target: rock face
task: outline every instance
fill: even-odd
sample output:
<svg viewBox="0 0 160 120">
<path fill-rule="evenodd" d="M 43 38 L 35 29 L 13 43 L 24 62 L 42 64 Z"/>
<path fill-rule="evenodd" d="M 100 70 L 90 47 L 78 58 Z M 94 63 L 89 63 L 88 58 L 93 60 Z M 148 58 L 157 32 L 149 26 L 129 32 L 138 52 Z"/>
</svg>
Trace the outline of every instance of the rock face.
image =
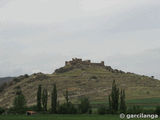
<svg viewBox="0 0 160 120">
<path fill-rule="evenodd" d="M 66 61 L 65 64 L 66 66 L 71 65 L 81 64 L 84 65 L 94 65 L 105 66 L 104 63 L 104 61 L 102 61 L 99 63 L 92 63 L 91 60 L 86 60 L 82 61 L 84 60 L 77 58 L 72 58 L 72 60 L 70 61 Z"/>
</svg>

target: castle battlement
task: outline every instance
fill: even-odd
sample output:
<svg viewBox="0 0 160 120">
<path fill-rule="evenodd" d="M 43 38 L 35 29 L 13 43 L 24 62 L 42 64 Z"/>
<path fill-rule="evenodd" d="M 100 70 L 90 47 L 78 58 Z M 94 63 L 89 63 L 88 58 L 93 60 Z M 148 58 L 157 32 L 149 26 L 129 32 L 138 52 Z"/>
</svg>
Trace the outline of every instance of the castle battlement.
<svg viewBox="0 0 160 120">
<path fill-rule="evenodd" d="M 104 61 L 102 61 L 99 63 L 92 63 L 91 60 L 86 60 L 82 61 L 84 60 L 77 58 L 72 58 L 72 60 L 71 61 L 67 61 L 65 62 L 65 66 L 72 65 L 80 64 L 85 65 L 92 65 L 105 66 L 104 63 Z"/>
</svg>

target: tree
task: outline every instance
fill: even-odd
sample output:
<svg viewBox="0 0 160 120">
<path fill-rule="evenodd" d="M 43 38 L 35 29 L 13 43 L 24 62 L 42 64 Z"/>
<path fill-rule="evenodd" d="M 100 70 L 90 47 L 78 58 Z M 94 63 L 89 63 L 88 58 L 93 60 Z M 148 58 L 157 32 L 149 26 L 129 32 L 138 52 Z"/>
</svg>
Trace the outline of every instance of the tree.
<svg viewBox="0 0 160 120">
<path fill-rule="evenodd" d="M 48 93 L 47 89 L 43 89 L 42 97 L 42 101 L 43 111 L 47 111 L 47 107 L 48 99 Z"/>
<path fill-rule="evenodd" d="M 65 96 L 66 103 L 68 104 L 69 102 L 69 98 L 68 91 L 67 88 L 64 96 Z"/>
<path fill-rule="evenodd" d="M 0 107 L 0 115 L 4 113 L 5 111 L 6 110 Z"/>
<path fill-rule="evenodd" d="M 69 100 L 69 96 L 67 88 L 64 95 L 66 102 L 58 106 L 58 113 L 61 114 L 76 114 L 77 112 L 77 110 L 75 106 L 74 107 L 74 103 L 73 105 Z"/>
<path fill-rule="evenodd" d="M 89 111 L 91 107 L 90 108 L 90 103 L 88 98 L 84 97 L 85 98 L 82 98 L 79 105 L 79 109 L 80 113 L 83 113 L 81 114 L 85 113 L 89 112 Z"/>
<path fill-rule="evenodd" d="M 126 113 L 126 108 L 127 110 L 125 99 L 125 90 L 121 90 L 120 95 L 120 112 L 125 113 Z"/>
<path fill-rule="evenodd" d="M 101 114 L 102 115 L 106 113 L 106 108 L 103 104 L 103 106 L 100 106 L 98 109 L 98 114 Z"/>
<path fill-rule="evenodd" d="M 42 110 L 41 99 L 41 94 L 42 90 L 41 85 L 39 85 L 37 93 L 37 110 L 40 111 Z"/>
<path fill-rule="evenodd" d="M 115 79 L 112 84 L 112 91 L 110 95 L 109 96 L 109 100 L 110 98 L 109 102 L 110 106 L 108 107 L 110 108 L 112 113 L 117 113 L 118 112 L 119 102 L 119 88 L 117 88 L 117 86 L 115 82 Z"/>
<path fill-rule="evenodd" d="M 112 105 L 111 96 L 110 94 L 108 98 L 109 104 L 109 110 L 112 110 Z"/>
<path fill-rule="evenodd" d="M 160 106 L 157 106 L 155 112 L 156 114 L 160 115 Z"/>
<path fill-rule="evenodd" d="M 24 113 L 25 111 L 26 105 L 26 101 L 25 97 L 22 92 L 23 91 L 19 90 L 16 92 L 15 100 L 14 98 L 13 106 L 14 112 L 19 113 Z"/>
<path fill-rule="evenodd" d="M 54 83 L 52 92 L 51 97 L 51 111 L 52 113 L 56 113 L 57 111 L 57 92 L 56 83 L 55 85 Z"/>
<path fill-rule="evenodd" d="M 58 106 L 58 108 L 57 113 L 62 114 L 76 114 L 77 112 L 77 110 L 75 106 L 74 107 L 74 103 L 73 105 L 70 101 L 69 103 L 64 103 Z"/>
</svg>

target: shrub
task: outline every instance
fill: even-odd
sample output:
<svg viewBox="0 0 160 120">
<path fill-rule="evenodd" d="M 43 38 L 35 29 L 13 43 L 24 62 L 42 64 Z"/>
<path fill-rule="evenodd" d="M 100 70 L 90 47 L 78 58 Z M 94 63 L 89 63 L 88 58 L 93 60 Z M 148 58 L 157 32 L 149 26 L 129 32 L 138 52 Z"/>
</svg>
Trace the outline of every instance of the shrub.
<svg viewBox="0 0 160 120">
<path fill-rule="evenodd" d="M 24 77 L 27 78 L 30 76 L 27 74 L 25 74 Z"/>
<path fill-rule="evenodd" d="M 14 88 L 16 89 L 21 89 L 21 87 L 19 85 Z"/>
<path fill-rule="evenodd" d="M 34 106 L 27 107 L 27 111 L 38 111 L 37 105 L 32 105 Z"/>
<path fill-rule="evenodd" d="M 156 107 L 155 113 L 159 115 L 160 115 L 160 106 Z"/>
<path fill-rule="evenodd" d="M 142 107 L 138 106 L 134 106 L 130 108 L 129 108 L 127 112 L 128 113 L 136 114 L 140 113 L 144 111 Z"/>
<path fill-rule="evenodd" d="M 108 108 L 110 107 L 106 108 L 106 114 L 113 114 L 111 110 Z"/>
<path fill-rule="evenodd" d="M 10 107 L 7 111 L 7 113 L 11 114 L 15 114 L 16 113 L 13 107 Z"/>
<path fill-rule="evenodd" d="M 73 69 L 73 67 L 71 66 L 67 67 L 62 67 L 58 69 L 55 70 L 55 73 L 62 73 L 67 72 Z"/>
<path fill-rule="evenodd" d="M 77 110 L 75 106 L 70 102 L 69 103 L 65 103 L 58 106 L 58 114 L 76 114 L 77 112 Z"/>
<path fill-rule="evenodd" d="M 5 111 L 6 110 L 0 107 L 0 115 L 4 113 Z"/>
<path fill-rule="evenodd" d="M 23 114 L 29 109 L 27 107 L 19 108 L 12 107 L 8 109 L 8 113 L 13 114 Z"/>
<path fill-rule="evenodd" d="M 18 82 L 20 82 L 20 79 L 18 78 L 14 78 L 13 81 L 17 83 Z"/>
<path fill-rule="evenodd" d="M 98 109 L 98 114 L 101 114 L 102 115 L 106 113 L 106 109 L 105 106 L 100 106 Z"/>
<path fill-rule="evenodd" d="M 90 79 L 99 79 L 95 76 L 91 76 L 93 77 L 90 77 Z"/>
<path fill-rule="evenodd" d="M 90 106 L 88 113 L 91 114 L 92 114 L 92 108 Z"/>
<path fill-rule="evenodd" d="M 24 95 L 23 95 L 21 90 L 18 90 L 16 93 L 16 94 L 13 104 L 13 111 L 20 114 L 25 113 L 26 109 L 27 109 L 26 104 L 26 100 Z"/>
<path fill-rule="evenodd" d="M 36 75 L 34 79 L 37 80 L 44 80 L 50 78 L 48 76 L 42 73 L 36 73 L 38 74 L 34 74 Z"/>
<path fill-rule="evenodd" d="M 80 103 L 78 109 L 79 107 L 79 112 L 83 114 L 84 113 L 88 113 L 91 108 L 90 103 L 88 98 L 85 97 L 81 99 Z"/>
<path fill-rule="evenodd" d="M 152 114 L 155 113 L 155 109 L 143 109 L 142 113 L 148 114 Z"/>
</svg>

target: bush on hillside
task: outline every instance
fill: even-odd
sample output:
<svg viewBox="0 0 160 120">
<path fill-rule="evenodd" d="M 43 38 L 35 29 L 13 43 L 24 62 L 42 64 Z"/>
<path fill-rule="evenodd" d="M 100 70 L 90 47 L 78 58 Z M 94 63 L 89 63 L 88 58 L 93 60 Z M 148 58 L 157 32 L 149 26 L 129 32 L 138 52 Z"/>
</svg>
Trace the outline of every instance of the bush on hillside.
<svg viewBox="0 0 160 120">
<path fill-rule="evenodd" d="M 55 70 L 55 73 L 62 73 L 67 72 L 73 69 L 73 67 L 71 66 L 69 67 L 62 67 L 58 69 Z"/>
<path fill-rule="evenodd" d="M 103 115 L 106 113 L 106 107 L 104 106 L 100 106 L 98 109 L 98 114 Z"/>
<path fill-rule="evenodd" d="M 91 77 L 89 78 L 91 79 L 98 79 L 97 76 L 93 76 Z"/>
<path fill-rule="evenodd" d="M 0 107 L 0 115 L 4 113 L 5 111 L 6 110 Z"/>
<path fill-rule="evenodd" d="M 75 106 L 70 102 L 69 103 L 65 103 L 58 106 L 58 114 L 76 114 L 77 112 L 77 110 Z"/>
<path fill-rule="evenodd" d="M 129 113 L 132 114 L 130 113 L 135 114 L 142 113 L 144 111 L 142 107 L 138 106 L 132 106 L 134 107 L 130 107 L 127 112 L 128 113 Z"/>
<path fill-rule="evenodd" d="M 84 97 L 85 98 L 82 98 L 78 107 L 79 111 L 81 114 L 88 113 L 89 113 L 89 110 L 91 110 L 90 102 L 88 98 Z"/>
<path fill-rule="evenodd" d="M 17 83 L 18 82 L 20 82 L 20 79 L 18 78 L 14 78 L 13 81 Z"/>
<path fill-rule="evenodd" d="M 32 105 L 34 106 L 27 107 L 27 111 L 38 111 L 37 105 Z"/>
<path fill-rule="evenodd" d="M 160 106 L 156 107 L 155 113 L 159 115 L 160 115 Z"/>
</svg>

